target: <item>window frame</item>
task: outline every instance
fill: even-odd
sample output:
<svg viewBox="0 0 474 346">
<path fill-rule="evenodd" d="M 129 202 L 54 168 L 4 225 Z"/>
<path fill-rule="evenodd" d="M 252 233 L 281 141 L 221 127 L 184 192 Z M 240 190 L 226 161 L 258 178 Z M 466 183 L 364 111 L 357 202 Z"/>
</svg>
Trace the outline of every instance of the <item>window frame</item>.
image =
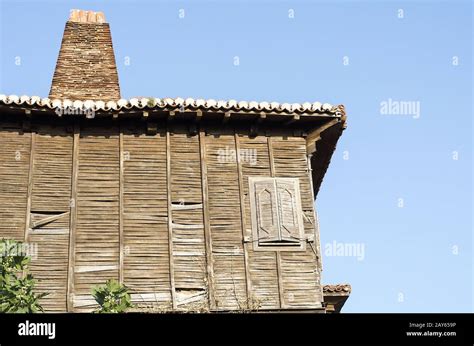
<svg viewBox="0 0 474 346">
<path fill-rule="evenodd" d="M 251 240 L 255 251 L 306 251 L 306 238 L 303 219 L 303 212 L 301 204 L 300 179 L 287 177 L 249 177 L 249 197 L 252 232 Z M 259 230 L 261 226 L 259 218 L 259 207 L 258 203 L 256 183 L 269 183 L 272 182 L 273 186 L 274 195 L 273 201 L 276 207 L 276 216 L 278 237 L 278 241 L 273 241 L 261 242 L 261 238 L 259 234 Z M 284 241 L 289 238 L 282 235 L 283 227 L 281 223 L 282 219 L 282 214 L 281 210 L 282 206 L 278 190 L 278 181 L 285 184 L 289 183 L 293 185 L 295 196 L 293 200 L 293 204 L 297 225 L 298 239 L 294 242 Z"/>
</svg>

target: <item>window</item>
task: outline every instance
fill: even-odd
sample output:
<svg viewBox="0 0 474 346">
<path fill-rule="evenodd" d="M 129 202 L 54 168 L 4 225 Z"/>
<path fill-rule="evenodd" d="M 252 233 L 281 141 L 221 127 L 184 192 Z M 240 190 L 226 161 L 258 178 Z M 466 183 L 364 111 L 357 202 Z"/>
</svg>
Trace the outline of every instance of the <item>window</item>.
<svg viewBox="0 0 474 346">
<path fill-rule="evenodd" d="M 305 249 L 304 232 L 300 199 L 299 182 L 299 178 L 283 178 L 249 177 L 251 214 L 252 222 L 252 239 L 254 246 L 254 250 L 283 250 L 292 251 Z"/>
</svg>

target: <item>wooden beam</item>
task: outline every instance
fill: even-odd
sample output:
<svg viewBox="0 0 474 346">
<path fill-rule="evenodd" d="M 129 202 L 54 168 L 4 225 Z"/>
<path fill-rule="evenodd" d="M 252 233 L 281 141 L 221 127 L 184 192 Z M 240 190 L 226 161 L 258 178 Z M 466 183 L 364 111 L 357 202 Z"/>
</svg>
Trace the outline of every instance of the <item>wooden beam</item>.
<svg viewBox="0 0 474 346">
<path fill-rule="evenodd" d="M 282 268 L 281 261 L 282 263 L 281 255 L 280 251 L 275 251 L 276 255 L 277 273 L 279 294 L 280 308 L 285 308 L 286 304 L 284 298 L 284 290 L 282 274 Z M 272 142 L 272 137 L 268 137 L 267 139 L 270 165 L 271 177 L 275 177 L 276 173 L 274 164 L 274 160 Z"/>
<path fill-rule="evenodd" d="M 195 135 L 198 133 L 198 127 L 197 123 L 190 123 L 188 127 L 188 130 L 189 134 L 194 136 Z"/>
<path fill-rule="evenodd" d="M 258 132 L 258 125 L 256 124 L 252 124 L 250 128 L 250 135 L 252 136 L 256 136 Z"/>
<path fill-rule="evenodd" d="M 74 312 L 74 293 L 75 289 L 74 280 L 75 258 L 75 239 L 77 215 L 77 189 L 78 171 L 79 149 L 80 129 L 79 124 L 75 121 L 73 136 L 73 145 L 71 185 L 70 213 L 69 234 L 69 249 L 68 266 L 67 289 L 67 299 L 66 304 L 68 312 Z"/>
<path fill-rule="evenodd" d="M 44 225 L 59 219 L 65 216 L 69 215 L 69 210 L 68 212 L 60 213 L 59 214 L 50 216 L 37 221 L 33 222 L 30 221 L 30 228 L 34 228 L 33 229 Z"/>
<path fill-rule="evenodd" d="M 146 126 L 147 124 L 147 134 L 150 135 L 156 135 L 158 130 L 158 123 L 154 121 L 147 121 Z"/>
<path fill-rule="evenodd" d="M 35 147 L 35 133 L 31 131 L 30 136 L 30 153 L 29 168 L 28 177 L 27 198 L 26 211 L 25 220 L 25 224 L 24 241 L 27 242 L 29 241 L 30 222 L 31 218 L 31 199 L 33 184 L 34 165 Z"/>
<path fill-rule="evenodd" d="M 196 117 L 195 122 L 198 123 L 202 120 L 203 116 L 203 114 L 202 110 L 197 110 L 196 113 Z"/>
<path fill-rule="evenodd" d="M 335 118 L 311 132 L 306 138 L 307 142 L 307 145 L 320 139 L 322 132 L 340 122 L 340 118 Z"/>
<path fill-rule="evenodd" d="M 208 280 L 208 286 L 209 306 L 210 310 L 215 309 L 216 307 L 214 292 L 214 274 L 212 258 L 212 245 L 210 227 L 209 204 L 209 200 L 207 170 L 205 136 L 205 132 L 201 129 L 199 133 L 200 152 L 201 168 L 201 175 L 203 211 L 204 227 L 206 251 L 207 272 Z"/>
<path fill-rule="evenodd" d="M 173 233 L 172 210 L 171 187 L 171 155 L 170 134 L 169 129 L 167 129 L 166 136 L 167 171 L 167 185 L 168 223 L 168 234 L 169 256 L 170 285 L 171 291 L 172 307 L 174 310 L 177 308 L 176 293 L 174 273 L 174 267 L 173 244 Z"/>
<path fill-rule="evenodd" d="M 223 119 L 223 123 L 227 123 L 230 120 L 231 116 L 231 112 L 227 111 L 229 112 L 225 112 L 224 115 Z"/>
<path fill-rule="evenodd" d="M 286 126 L 291 124 L 299 120 L 300 119 L 300 115 L 298 114 L 294 114 L 291 118 L 291 119 L 285 121 L 284 124 Z"/>
<path fill-rule="evenodd" d="M 258 124 L 262 123 L 267 117 L 267 114 L 263 112 L 261 113 L 260 114 L 257 121 Z"/>
<path fill-rule="evenodd" d="M 238 171 L 238 181 L 239 185 L 240 205 L 241 223 L 242 233 L 242 241 L 244 253 L 245 277 L 246 283 L 246 287 L 247 305 L 249 304 L 252 297 L 252 285 L 249 265 L 248 244 L 245 240 L 246 240 L 247 236 L 246 224 L 245 213 L 245 203 L 243 181 L 242 165 L 240 155 L 240 147 L 239 138 L 238 134 L 234 130 L 234 134 L 236 155 Z"/>
<path fill-rule="evenodd" d="M 119 152 L 120 156 L 119 183 L 119 252 L 119 264 L 118 268 L 119 274 L 119 283 L 123 285 L 124 277 L 123 273 L 124 263 L 124 201 L 124 144 L 122 128 L 119 126 Z"/>
<path fill-rule="evenodd" d="M 31 131 L 31 120 L 27 118 L 28 119 L 23 120 L 22 125 L 22 131 L 25 132 Z"/>
</svg>

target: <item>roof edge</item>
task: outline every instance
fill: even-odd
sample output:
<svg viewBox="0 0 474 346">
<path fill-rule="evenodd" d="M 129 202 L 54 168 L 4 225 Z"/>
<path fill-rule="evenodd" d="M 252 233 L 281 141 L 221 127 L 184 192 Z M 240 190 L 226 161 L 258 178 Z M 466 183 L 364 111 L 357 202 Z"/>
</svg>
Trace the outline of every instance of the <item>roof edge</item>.
<svg viewBox="0 0 474 346">
<path fill-rule="evenodd" d="M 264 112 L 319 114 L 323 113 L 332 115 L 336 117 L 342 117 L 344 114 L 344 105 L 339 105 L 335 106 L 328 103 L 315 102 L 295 103 L 287 103 L 247 101 L 225 100 L 182 98 L 140 98 L 122 99 L 115 101 L 58 99 L 42 98 L 38 96 L 29 96 L 25 95 L 21 96 L 0 94 L 0 104 L 9 105 L 46 107 L 51 109 L 56 108 L 76 108 L 109 111 L 136 109 L 163 109 L 167 107 L 171 107 L 189 109 L 201 109 L 213 111 L 234 111 Z"/>
</svg>

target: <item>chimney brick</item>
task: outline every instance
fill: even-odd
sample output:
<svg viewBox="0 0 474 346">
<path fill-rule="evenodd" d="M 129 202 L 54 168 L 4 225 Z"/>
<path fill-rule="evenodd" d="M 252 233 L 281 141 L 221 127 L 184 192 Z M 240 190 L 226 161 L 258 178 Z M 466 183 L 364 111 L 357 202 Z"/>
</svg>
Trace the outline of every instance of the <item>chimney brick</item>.
<svg viewBox="0 0 474 346">
<path fill-rule="evenodd" d="M 66 24 L 49 96 L 50 99 L 93 100 L 120 100 L 120 89 L 109 24 L 105 20 L 103 13 L 99 12 L 76 10 L 71 10 L 70 17 Z"/>
</svg>

